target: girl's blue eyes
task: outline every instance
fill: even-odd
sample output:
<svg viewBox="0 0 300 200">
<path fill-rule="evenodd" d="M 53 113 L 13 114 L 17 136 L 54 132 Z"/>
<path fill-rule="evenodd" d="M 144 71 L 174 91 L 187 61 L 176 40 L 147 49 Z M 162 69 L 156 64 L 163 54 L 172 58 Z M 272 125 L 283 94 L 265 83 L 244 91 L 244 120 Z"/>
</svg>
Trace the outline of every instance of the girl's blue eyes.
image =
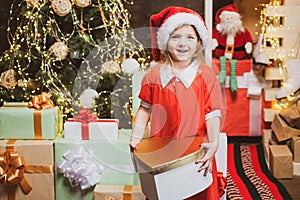
<svg viewBox="0 0 300 200">
<path fill-rule="evenodd" d="M 179 39 L 181 37 L 177 36 L 171 36 L 171 39 Z"/>
<path fill-rule="evenodd" d="M 170 38 L 173 39 L 179 39 L 185 36 L 173 35 L 171 35 Z M 192 36 L 187 36 L 186 38 L 190 40 L 194 40 L 196 38 Z"/>
</svg>

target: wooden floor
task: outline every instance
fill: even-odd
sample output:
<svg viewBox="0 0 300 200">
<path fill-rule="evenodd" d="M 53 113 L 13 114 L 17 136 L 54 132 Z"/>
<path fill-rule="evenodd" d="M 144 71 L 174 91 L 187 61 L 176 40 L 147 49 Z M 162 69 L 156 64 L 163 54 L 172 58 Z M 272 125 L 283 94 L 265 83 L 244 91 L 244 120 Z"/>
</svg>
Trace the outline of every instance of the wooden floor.
<svg viewBox="0 0 300 200">
<path fill-rule="evenodd" d="M 279 180 L 286 188 L 293 200 L 300 200 L 300 176 L 298 176 L 291 179 L 279 179 Z"/>
</svg>

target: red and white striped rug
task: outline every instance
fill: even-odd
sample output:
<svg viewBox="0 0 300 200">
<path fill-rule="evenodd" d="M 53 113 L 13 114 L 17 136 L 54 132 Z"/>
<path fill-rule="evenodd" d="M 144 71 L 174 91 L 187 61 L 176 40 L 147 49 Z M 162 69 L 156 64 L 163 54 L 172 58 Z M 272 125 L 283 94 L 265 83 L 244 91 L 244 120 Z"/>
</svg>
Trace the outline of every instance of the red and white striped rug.
<svg viewBox="0 0 300 200">
<path fill-rule="evenodd" d="M 246 200 L 251 199 L 266 199 L 285 200 L 292 199 L 284 186 L 272 175 L 267 166 L 265 160 L 264 155 L 263 144 L 253 145 L 228 144 L 228 162 L 227 187 L 227 199 L 234 200 L 238 200 L 242 199 Z"/>
</svg>

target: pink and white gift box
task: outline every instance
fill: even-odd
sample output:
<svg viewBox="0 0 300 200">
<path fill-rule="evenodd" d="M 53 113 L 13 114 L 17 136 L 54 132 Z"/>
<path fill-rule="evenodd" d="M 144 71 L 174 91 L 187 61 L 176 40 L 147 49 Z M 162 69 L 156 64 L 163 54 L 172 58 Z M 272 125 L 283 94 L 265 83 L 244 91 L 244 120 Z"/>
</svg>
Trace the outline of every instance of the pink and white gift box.
<svg viewBox="0 0 300 200">
<path fill-rule="evenodd" d="M 84 123 L 76 121 L 73 119 L 68 119 L 64 124 L 64 138 L 67 139 L 89 140 L 117 140 L 118 138 L 119 124 L 119 120 L 117 119 L 96 119 L 96 120 L 92 122 Z"/>
</svg>

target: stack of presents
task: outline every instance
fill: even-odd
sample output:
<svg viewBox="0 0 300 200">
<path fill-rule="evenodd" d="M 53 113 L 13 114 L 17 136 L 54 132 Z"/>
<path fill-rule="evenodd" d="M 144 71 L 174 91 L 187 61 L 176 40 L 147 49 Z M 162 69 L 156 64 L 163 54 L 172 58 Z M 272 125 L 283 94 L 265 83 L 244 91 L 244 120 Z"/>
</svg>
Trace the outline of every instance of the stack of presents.
<svg viewBox="0 0 300 200">
<path fill-rule="evenodd" d="M 73 119 L 69 119 L 63 124 L 62 115 L 59 108 L 53 104 L 46 92 L 36 96 L 28 103 L 7 103 L 0 108 L 0 200 L 13 199 L 19 200 L 22 199 L 38 199 L 51 200 L 56 199 L 61 200 L 66 199 L 70 200 L 74 199 L 96 199 L 100 200 L 107 199 L 146 199 L 141 190 L 139 177 L 135 170 L 132 162 L 129 144 L 131 130 L 119 129 L 118 124 L 118 120 L 112 119 L 99 119 L 94 115 L 89 112 L 89 109 L 83 109 Z M 63 126 L 66 134 L 62 136 L 62 132 Z"/>
<path fill-rule="evenodd" d="M 264 97 L 265 103 L 264 114 L 265 128 L 263 131 L 263 140 L 266 160 L 273 175 L 277 178 L 290 178 L 300 175 L 300 161 L 299 157 L 300 151 L 300 129 L 299 100 L 299 90 L 300 86 L 299 77 L 299 54 L 295 54 L 291 56 L 287 54 L 278 60 L 278 52 L 286 52 L 299 51 L 300 32 L 299 27 L 295 22 L 300 20 L 300 16 L 298 10 L 300 5 L 298 1 L 281 1 L 281 5 L 271 5 L 266 7 L 266 18 L 277 17 L 285 21 L 265 29 L 265 38 L 279 38 L 283 41 L 276 49 L 271 45 L 264 47 L 270 61 L 270 65 L 265 68 L 265 79 L 268 83 L 264 89 Z M 279 109 L 273 104 L 277 101 L 283 105 L 288 105 L 288 108 Z M 273 31 L 276 29 L 281 31 Z"/>
<path fill-rule="evenodd" d="M 235 63 L 236 67 L 237 91 L 233 93 L 230 84 L 232 62 L 230 60 L 222 61 L 222 59 L 213 59 L 213 64 L 221 71 L 222 65 L 226 65 L 226 80 L 224 84 L 224 99 L 226 107 L 226 113 L 222 128 L 222 132 L 226 132 L 227 136 L 237 137 L 251 137 L 262 136 L 262 140 L 264 145 L 265 157 L 270 170 L 276 178 L 292 178 L 300 175 L 300 100 L 290 103 L 289 107 L 284 109 L 273 109 L 271 104 L 276 100 L 276 94 L 283 90 L 282 88 L 275 88 L 273 84 L 282 77 L 278 68 L 270 65 L 264 67 L 265 72 L 263 80 L 259 80 L 253 73 L 253 65 L 255 65 L 251 59 L 247 59 L 239 60 Z M 299 98 L 299 92 L 297 92 L 296 99 Z"/>
<path fill-rule="evenodd" d="M 266 157 L 269 167 L 273 174 L 277 178 L 293 178 L 294 175 L 300 175 L 300 169 L 299 171 L 300 161 L 300 102 L 299 100 L 291 106 L 286 109 L 281 110 L 274 114 L 274 117 L 271 124 L 271 129 L 268 131 L 264 131 L 263 139 Z"/>
<path fill-rule="evenodd" d="M 120 129 L 118 119 L 100 119 L 95 115 L 91 113 L 89 108 L 82 109 L 72 118 L 63 121 L 60 109 L 52 103 L 47 92 L 36 96 L 28 103 L 5 103 L 0 109 L 0 200 L 42 199 L 47 200 L 81 200 L 132 200 L 146 200 L 145 194 L 152 199 L 184 199 L 181 197 L 188 197 L 196 191 L 205 190 L 212 182 L 212 175 L 203 176 L 204 171 L 198 174 L 197 170 L 199 166 L 194 164 L 199 155 L 203 155 L 204 151 L 199 148 L 199 143 L 203 143 L 204 137 L 191 137 L 180 140 L 173 140 L 166 138 L 141 142 L 139 149 L 145 149 L 132 155 L 129 145 L 131 129 Z M 184 187 L 191 182 L 195 183 L 188 187 Z"/>
</svg>

